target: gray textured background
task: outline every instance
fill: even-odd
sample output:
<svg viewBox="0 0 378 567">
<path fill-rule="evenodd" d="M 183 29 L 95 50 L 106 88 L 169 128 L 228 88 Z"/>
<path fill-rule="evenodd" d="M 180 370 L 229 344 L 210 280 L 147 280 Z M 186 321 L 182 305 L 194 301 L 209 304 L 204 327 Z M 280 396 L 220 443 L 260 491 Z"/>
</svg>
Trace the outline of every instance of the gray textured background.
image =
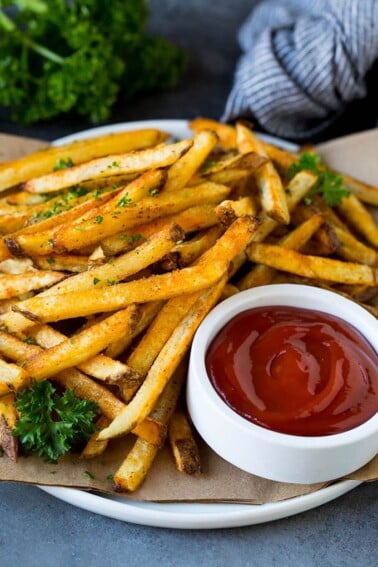
<svg viewBox="0 0 378 567">
<path fill-rule="evenodd" d="M 363 485 L 340 498 L 321 507 L 299 515 L 267 524 L 235 529 L 195 531 L 169 530 L 132 525 L 95 515 L 59 501 L 34 487 L 5 483 L 0 485 L 0 567 L 13 567 L 24 565 L 28 567 L 107 566 L 196 566 L 201 564 L 207 567 L 237 566 L 324 567 L 368 567 L 378 564 L 377 541 L 378 510 L 377 505 L 377 484 Z M 219 118 L 232 82 L 232 76 L 239 50 L 236 41 L 236 31 L 253 2 L 242 0 L 217 0 L 213 2 L 197 0 L 151 0 L 150 30 L 174 40 L 188 50 L 190 59 L 188 70 L 182 83 L 177 90 L 147 97 L 128 107 L 118 107 L 111 121 L 136 120 L 155 118 L 190 118 L 201 115 Z M 22 128 L 11 123 L 4 112 L 0 114 L 0 131 L 50 139 L 85 128 L 87 124 L 77 121 L 59 120 L 36 127 Z M 359 113 L 357 122 L 348 121 L 349 130 L 363 129 L 370 123 Z"/>
</svg>

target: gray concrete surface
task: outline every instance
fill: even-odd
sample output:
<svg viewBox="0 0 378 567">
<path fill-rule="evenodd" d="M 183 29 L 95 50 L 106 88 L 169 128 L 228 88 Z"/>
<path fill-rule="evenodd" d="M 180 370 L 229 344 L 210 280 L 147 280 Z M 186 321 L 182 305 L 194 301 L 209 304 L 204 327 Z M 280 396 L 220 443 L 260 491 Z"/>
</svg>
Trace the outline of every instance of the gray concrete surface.
<svg viewBox="0 0 378 567">
<path fill-rule="evenodd" d="M 198 531 L 163 529 L 132 525 L 84 511 L 57 500 L 35 487 L 4 483 L 0 487 L 0 567 L 67 567 L 79 565 L 91 567 L 151 566 L 174 567 L 178 565 L 214 567 L 230 566 L 285 567 L 368 567 L 378 564 L 377 539 L 378 516 L 377 497 L 377 484 L 363 485 L 336 500 L 321 507 L 293 517 L 266 524 L 242 528 Z M 174 91 L 149 96 L 126 107 L 118 106 L 111 122 L 157 118 L 189 118 L 202 115 L 218 118 L 222 112 L 238 54 L 236 31 L 254 0 L 219 0 L 215 2 L 196 0 L 151 0 L 150 29 L 174 40 L 188 50 L 190 59 L 188 70 L 180 87 Z M 51 139 L 88 127 L 79 121 L 59 120 L 25 129 L 12 123 L 3 111 L 0 115 L 0 131 Z M 358 129 L 366 127 L 361 115 Z"/>
</svg>

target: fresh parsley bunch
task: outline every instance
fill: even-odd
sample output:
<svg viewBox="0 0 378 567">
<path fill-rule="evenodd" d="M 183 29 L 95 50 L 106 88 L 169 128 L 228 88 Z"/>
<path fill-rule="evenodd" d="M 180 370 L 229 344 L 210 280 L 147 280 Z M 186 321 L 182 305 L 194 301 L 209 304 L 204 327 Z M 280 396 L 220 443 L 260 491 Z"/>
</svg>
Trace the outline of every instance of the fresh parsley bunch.
<svg viewBox="0 0 378 567">
<path fill-rule="evenodd" d="M 66 390 L 63 395 L 59 396 L 51 382 L 46 380 L 35 383 L 28 389 L 18 393 L 15 404 L 20 416 L 13 433 L 18 438 L 23 449 L 27 452 L 32 452 L 50 462 L 54 463 L 71 449 L 73 445 L 79 441 L 87 440 L 96 429 L 94 421 L 98 409 L 94 401 L 78 399 L 72 390 Z"/>
<path fill-rule="evenodd" d="M 185 64 L 185 57 L 182 51 L 161 37 L 148 37 L 144 32 L 148 15 L 147 0 L 20 0 L 16 1 L 0 0 L 0 104 L 11 109 L 13 120 L 25 123 L 32 123 L 73 111 L 88 118 L 92 123 L 101 122 L 109 118 L 112 107 L 121 93 L 130 98 L 145 91 L 176 86 Z"/>
<path fill-rule="evenodd" d="M 310 195 L 319 194 L 322 196 L 326 204 L 332 207 L 341 203 L 342 199 L 350 194 L 350 191 L 344 186 L 342 175 L 334 173 L 330 170 L 321 162 L 320 158 L 316 153 L 309 152 L 302 153 L 298 162 L 291 165 L 289 169 L 289 177 L 291 178 L 300 171 L 307 170 L 315 174 L 318 178 L 316 183 L 310 192 Z"/>
</svg>

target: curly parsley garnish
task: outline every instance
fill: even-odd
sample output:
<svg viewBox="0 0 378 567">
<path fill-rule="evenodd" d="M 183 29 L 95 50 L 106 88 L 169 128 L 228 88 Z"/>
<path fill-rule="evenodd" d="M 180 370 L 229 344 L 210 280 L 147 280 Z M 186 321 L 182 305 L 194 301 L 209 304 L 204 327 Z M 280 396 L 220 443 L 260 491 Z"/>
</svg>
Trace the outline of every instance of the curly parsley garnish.
<svg viewBox="0 0 378 567">
<path fill-rule="evenodd" d="M 98 408 L 94 401 L 78 399 L 72 390 L 66 390 L 63 395 L 58 395 L 53 384 L 46 380 L 34 384 L 28 389 L 17 394 L 15 406 L 20 415 L 19 419 L 13 431 L 14 435 L 18 437 L 22 448 L 27 452 L 31 452 L 43 458 L 48 462 L 55 463 L 63 455 L 70 450 L 75 443 L 81 440 L 87 440 L 96 429 L 94 421 Z"/>
<path fill-rule="evenodd" d="M 321 161 L 319 156 L 311 152 L 304 152 L 301 156 L 298 162 L 291 165 L 288 172 L 290 179 L 299 172 L 303 170 L 307 170 L 317 175 L 318 179 L 316 183 L 309 193 L 311 195 L 320 194 L 323 198 L 326 204 L 332 207 L 340 204 L 343 198 L 349 196 L 350 192 L 343 183 L 342 175 L 334 173 L 325 166 Z M 306 202 L 309 202 L 308 197 Z"/>
</svg>

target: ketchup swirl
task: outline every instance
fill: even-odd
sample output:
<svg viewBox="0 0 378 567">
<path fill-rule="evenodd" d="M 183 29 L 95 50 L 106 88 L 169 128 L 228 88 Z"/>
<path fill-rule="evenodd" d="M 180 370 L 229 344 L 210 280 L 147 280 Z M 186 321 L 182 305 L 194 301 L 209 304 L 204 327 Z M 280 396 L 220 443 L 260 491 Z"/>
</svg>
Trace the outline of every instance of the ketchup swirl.
<svg viewBox="0 0 378 567">
<path fill-rule="evenodd" d="M 233 318 L 225 325 L 212 342 L 206 354 L 206 364 L 207 372 L 214 387 L 223 400 L 235 411 L 248 420 L 261 426 L 278 432 L 304 436 L 320 436 L 344 432 L 364 423 L 378 411 L 378 355 L 361 333 L 340 318 L 317 311 L 290 307 L 273 306 L 247 310 Z"/>
</svg>

